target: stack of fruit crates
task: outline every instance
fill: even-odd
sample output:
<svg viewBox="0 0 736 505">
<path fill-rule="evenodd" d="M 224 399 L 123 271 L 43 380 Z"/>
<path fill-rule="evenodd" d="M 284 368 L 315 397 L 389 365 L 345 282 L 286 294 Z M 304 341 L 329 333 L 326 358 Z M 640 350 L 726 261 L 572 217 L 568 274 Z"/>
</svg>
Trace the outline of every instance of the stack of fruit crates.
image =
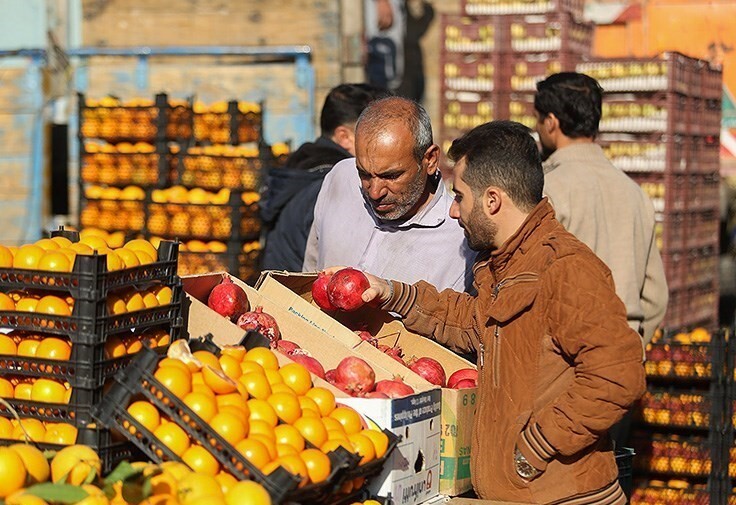
<svg viewBox="0 0 736 505">
<path fill-rule="evenodd" d="M 3 333 L 0 337 L 0 433 L 0 444 L 5 445 L 27 440 L 47 449 L 58 449 L 65 445 L 80 443 L 91 446 L 100 454 L 106 472 L 116 463 L 135 456 L 134 450 L 120 435 L 99 426 L 92 417 L 92 408 L 103 398 L 114 374 L 128 365 L 134 355 L 147 346 L 163 353 L 172 341 L 179 338 L 183 323 L 181 282 L 177 274 L 178 243 L 162 242 L 157 252 L 149 242 L 134 240 L 113 254 L 97 236 L 80 239 L 77 233 L 60 231 L 51 238 L 17 248 L 0 248 L 0 323 Z M 124 267 L 126 262 L 139 265 L 131 268 Z"/>
<path fill-rule="evenodd" d="M 553 73 L 574 69 L 576 64 L 589 54 L 592 42 L 593 24 L 581 22 L 582 2 L 516 2 L 507 0 L 488 2 L 467 0 L 464 4 L 464 16 L 444 15 L 442 19 L 443 44 L 441 54 L 442 88 L 441 95 L 441 109 L 443 113 L 441 139 L 445 152 L 451 141 L 475 126 L 494 119 L 511 119 L 533 127 L 536 122 L 533 109 L 533 96 L 538 81 Z"/>
<path fill-rule="evenodd" d="M 670 328 L 703 326 L 714 328 L 718 322 L 719 188 L 719 143 L 721 99 L 721 72 L 710 67 L 707 62 L 690 58 L 678 53 L 665 53 L 662 58 L 589 61 L 578 65 L 577 70 L 598 80 L 605 92 L 600 130 L 598 141 L 614 165 L 628 173 L 650 196 L 657 212 L 657 239 L 665 266 L 670 293 L 669 307 L 665 320 Z"/>
<path fill-rule="evenodd" d="M 79 95 L 80 141 L 80 225 L 109 231 L 121 231 L 128 236 L 142 236 L 156 243 L 162 239 L 179 239 L 183 242 L 180 260 L 180 274 L 191 274 L 225 269 L 242 278 L 253 279 L 258 275 L 260 253 L 258 199 L 263 170 L 278 164 L 289 150 L 285 145 L 267 146 L 262 139 L 262 104 L 233 101 L 209 105 L 171 100 L 163 93 L 153 100 L 136 99 L 123 102 L 111 97 L 93 101 Z M 241 223 L 242 233 L 231 223 Z M 230 192 L 242 196 L 242 200 L 230 196 Z"/>
<path fill-rule="evenodd" d="M 635 489 L 630 503 L 637 505 L 652 503 L 692 504 L 723 503 L 730 492 L 730 485 L 724 484 L 728 467 L 728 449 L 731 445 L 725 435 L 731 422 L 726 385 L 728 376 L 727 356 L 728 334 L 722 330 L 712 333 L 702 327 L 689 331 L 659 333 L 647 347 L 645 364 L 648 387 L 636 411 L 636 421 L 631 443 L 637 454 L 635 461 Z"/>
</svg>

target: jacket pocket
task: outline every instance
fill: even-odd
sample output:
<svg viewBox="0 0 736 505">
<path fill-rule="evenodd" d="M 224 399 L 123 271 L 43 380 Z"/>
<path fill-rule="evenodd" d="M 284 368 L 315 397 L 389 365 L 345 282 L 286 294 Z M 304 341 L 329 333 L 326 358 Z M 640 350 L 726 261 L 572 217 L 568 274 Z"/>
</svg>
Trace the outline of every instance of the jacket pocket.
<svg viewBox="0 0 736 505">
<path fill-rule="evenodd" d="M 531 481 L 526 481 L 517 473 L 514 458 L 517 441 L 523 430 L 527 425 L 532 415 L 531 410 L 518 415 L 507 430 L 503 438 L 503 449 L 500 456 L 503 457 L 503 462 L 502 467 L 505 479 L 515 488 L 520 489 L 527 489 Z"/>
</svg>

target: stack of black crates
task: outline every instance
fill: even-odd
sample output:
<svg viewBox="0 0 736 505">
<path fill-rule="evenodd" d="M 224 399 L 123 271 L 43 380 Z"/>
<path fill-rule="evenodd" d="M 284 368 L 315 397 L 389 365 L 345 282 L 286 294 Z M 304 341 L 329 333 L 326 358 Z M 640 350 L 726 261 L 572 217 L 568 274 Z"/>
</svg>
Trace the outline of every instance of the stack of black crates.
<svg viewBox="0 0 736 505">
<path fill-rule="evenodd" d="M 599 141 L 614 165 L 628 173 L 650 196 L 657 212 L 657 240 L 663 260 L 670 293 L 668 311 L 664 321 L 668 329 L 693 328 L 701 325 L 711 330 L 718 326 L 718 284 L 720 169 L 719 163 L 722 79 L 722 71 L 714 69 L 706 62 L 675 53 L 666 53 L 660 58 L 619 60 L 615 59 L 594 60 L 578 64 L 577 70 L 597 79 L 605 91 Z"/>
<path fill-rule="evenodd" d="M 191 274 L 225 270 L 244 279 L 253 279 L 257 276 L 260 257 L 258 203 L 260 186 L 265 169 L 278 164 L 284 153 L 275 151 L 262 140 L 262 105 L 233 101 L 216 103 L 209 107 L 189 101 L 173 100 L 163 93 L 151 100 L 139 99 L 123 101 L 110 97 L 94 100 L 79 95 L 80 223 L 82 227 L 92 227 L 150 238 L 179 239 L 183 244 L 180 260 L 180 274 Z M 171 216 L 181 214 L 180 220 L 195 221 L 188 217 L 199 216 L 206 222 L 221 222 L 220 215 L 228 216 L 231 232 L 214 234 L 209 226 L 199 229 L 195 226 L 171 227 Z M 174 186 L 199 192 L 198 198 L 161 201 L 156 195 Z M 221 202 L 202 201 L 203 190 L 214 194 L 225 189 L 231 194 Z M 190 249 L 185 245 L 192 240 L 197 247 Z M 212 242 L 218 243 L 218 248 L 207 247 Z"/>
<path fill-rule="evenodd" d="M 493 1 L 476 1 L 466 0 L 463 5 L 464 15 L 444 15 L 442 19 L 443 42 L 441 52 L 441 99 L 442 123 L 441 140 L 445 153 L 452 140 L 475 126 L 494 119 L 511 119 L 533 127 L 536 122 L 533 107 L 533 98 L 537 82 L 552 73 L 574 70 L 577 63 L 590 54 L 593 35 L 593 25 L 582 21 L 583 2 L 559 0 L 537 2 Z"/>
<path fill-rule="evenodd" d="M 180 338 L 183 326 L 182 302 L 183 292 L 181 281 L 177 275 L 178 243 L 161 242 L 155 263 L 108 272 L 105 254 L 77 255 L 72 272 L 66 273 L 8 268 L 0 269 L 0 292 L 13 296 L 30 299 L 50 295 L 74 304 L 70 315 L 22 311 L 19 306 L 12 310 L 0 311 L 0 324 L 8 338 L 17 343 L 18 349 L 15 354 L 6 344 L 0 357 L 0 377 L 4 385 L 14 385 L 13 395 L 4 391 L 0 417 L 10 420 L 15 430 L 0 439 L 0 446 L 28 440 L 43 449 L 56 450 L 73 443 L 88 445 L 98 452 L 106 472 L 120 461 L 138 457 L 134 447 L 118 434 L 97 424 L 92 416 L 93 409 L 102 399 L 117 372 L 127 366 L 136 354 L 147 346 L 162 355 L 173 340 Z M 169 288 L 171 297 L 168 303 L 128 312 L 112 311 L 110 300 L 130 290 L 140 291 L 147 288 Z M 69 358 L 45 352 L 41 358 L 36 351 L 48 340 L 53 341 L 58 348 L 71 346 Z M 78 241 L 78 233 L 61 231 L 51 234 L 64 236 L 73 242 Z"/>
</svg>

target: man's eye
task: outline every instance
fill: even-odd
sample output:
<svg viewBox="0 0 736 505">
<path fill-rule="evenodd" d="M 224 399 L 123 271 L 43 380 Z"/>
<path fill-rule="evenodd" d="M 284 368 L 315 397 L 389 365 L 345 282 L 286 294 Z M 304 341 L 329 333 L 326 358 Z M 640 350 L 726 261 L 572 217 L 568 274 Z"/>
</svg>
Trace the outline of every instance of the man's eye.
<svg viewBox="0 0 736 505">
<path fill-rule="evenodd" d="M 370 179 L 370 175 L 368 173 L 364 172 L 359 172 L 359 177 L 361 180 L 365 180 Z"/>
<path fill-rule="evenodd" d="M 394 180 L 398 179 L 401 175 L 402 174 L 393 173 L 391 174 L 389 174 L 382 176 L 383 179 L 388 180 Z"/>
</svg>

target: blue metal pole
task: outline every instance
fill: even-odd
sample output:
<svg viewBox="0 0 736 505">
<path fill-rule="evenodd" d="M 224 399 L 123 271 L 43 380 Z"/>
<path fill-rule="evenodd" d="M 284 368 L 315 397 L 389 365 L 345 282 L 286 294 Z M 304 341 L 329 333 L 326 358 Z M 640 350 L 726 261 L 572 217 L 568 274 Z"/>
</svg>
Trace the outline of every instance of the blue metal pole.
<svg viewBox="0 0 736 505">
<path fill-rule="evenodd" d="M 31 65 L 28 70 L 29 74 L 29 88 L 32 92 L 34 97 L 34 120 L 32 128 L 31 175 L 31 190 L 29 210 L 29 225 L 26 231 L 26 242 L 37 241 L 41 237 L 42 221 L 42 197 L 44 188 L 43 179 L 43 167 L 45 138 L 44 120 L 44 101 L 41 83 L 41 68 L 44 58 L 44 54 L 37 53 L 32 56 Z"/>
</svg>

